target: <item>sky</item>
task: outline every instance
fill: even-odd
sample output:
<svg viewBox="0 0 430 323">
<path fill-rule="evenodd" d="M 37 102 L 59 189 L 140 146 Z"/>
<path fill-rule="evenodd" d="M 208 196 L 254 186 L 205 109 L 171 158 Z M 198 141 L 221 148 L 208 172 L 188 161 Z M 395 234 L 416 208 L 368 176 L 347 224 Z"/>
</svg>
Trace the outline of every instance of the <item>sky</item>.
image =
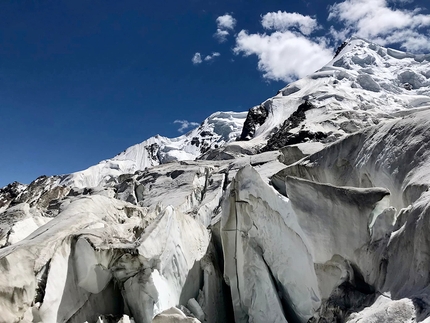
<svg viewBox="0 0 430 323">
<path fill-rule="evenodd" d="M 347 0 L 343 1 L 229 0 L 171 0 L 157 1 L 135 0 L 0 0 L 0 187 L 14 181 L 29 183 L 40 175 L 66 174 L 87 168 L 157 134 L 168 137 L 176 137 L 190 130 L 215 111 L 245 111 L 269 98 L 285 85 L 318 69 L 330 61 L 336 48 L 347 38 L 354 35 L 368 39 L 382 45 L 417 53 L 430 52 L 430 8 L 427 0 Z"/>
</svg>

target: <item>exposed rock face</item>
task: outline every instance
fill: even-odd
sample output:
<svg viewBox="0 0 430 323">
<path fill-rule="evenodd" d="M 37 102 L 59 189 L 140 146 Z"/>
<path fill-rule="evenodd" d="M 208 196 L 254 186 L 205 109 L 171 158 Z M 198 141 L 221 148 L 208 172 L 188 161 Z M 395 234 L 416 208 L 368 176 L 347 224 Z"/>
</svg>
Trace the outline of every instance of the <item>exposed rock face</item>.
<svg viewBox="0 0 430 323">
<path fill-rule="evenodd" d="M 249 113 L 242 131 L 246 113 L 215 113 L 187 135 L 172 139 L 154 137 L 84 171 L 62 176 L 41 177 L 28 185 L 13 183 L 0 190 L 0 322 L 121 322 L 125 323 L 174 322 L 312 322 L 430 322 L 430 238 L 430 119 L 429 60 L 355 39 L 344 44 L 333 61 L 307 78 L 293 83 Z M 248 140 L 236 141 L 240 133 Z"/>
<path fill-rule="evenodd" d="M 50 221 L 52 217 L 58 214 L 56 210 L 56 203 L 70 192 L 70 187 L 67 187 L 59 185 L 59 177 L 55 176 L 51 177 L 41 176 L 28 185 L 23 185 L 15 182 L 2 189 L 0 193 L 0 200 L 4 206 L 0 208 L 5 210 L 0 213 L 0 247 L 6 246 L 20 240 L 34 231 L 34 230 Z"/>
<path fill-rule="evenodd" d="M 267 109 L 262 105 L 251 108 L 249 111 L 244 124 L 242 132 L 240 136 L 240 140 L 249 140 L 253 138 L 255 134 L 255 132 L 258 126 L 262 125 L 265 121 L 267 117 L 268 113 Z"/>
<path fill-rule="evenodd" d="M 337 49 L 335 53 L 334 59 L 335 58 L 341 53 L 341 52 L 348 44 L 347 40 L 346 42 L 345 40 Z"/>
<path fill-rule="evenodd" d="M 299 105 L 296 111 L 292 113 L 290 117 L 286 120 L 285 120 L 280 129 L 275 132 L 269 139 L 266 146 L 261 150 L 264 151 L 276 150 L 289 145 L 292 145 L 312 140 L 322 141 L 322 139 L 326 138 L 327 134 L 320 132 L 313 132 L 305 130 L 301 130 L 295 133 L 291 132 L 291 130 L 298 127 L 306 118 L 305 112 L 315 108 L 309 101 L 305 101 L 305 102 Z"/>
<path fill-rule="evenodd" d="M 22 191 L 25 190 L 26 187 L 27 186 L 17 182 L 14 182 L 0 189 L 0 210 L 2 210 L 6 209 L 11 202 L 12 201 L 19 196 Z"/>
</svg>

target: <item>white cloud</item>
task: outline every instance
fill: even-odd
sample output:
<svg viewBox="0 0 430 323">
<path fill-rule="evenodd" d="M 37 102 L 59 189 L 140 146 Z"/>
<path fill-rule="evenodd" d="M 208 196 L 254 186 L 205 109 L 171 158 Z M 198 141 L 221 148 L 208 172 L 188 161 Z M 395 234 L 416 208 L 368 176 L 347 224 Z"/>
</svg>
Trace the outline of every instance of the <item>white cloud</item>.
<svg viewBox="0 0 430 323">
<path fill-rule="evenodd" d="M 343 42 L 349 38 L 350 36 L 350 30 L 348 29 L 336 30 L 332 25 L 329 30 L 329 32 L 332 38 L 338 42 Z"/>
<path fill-rule="evenodd" d="M 422 32 L 425 29 L 430 27 L 430 15 L 421 14 L 419 10 L 410 10 L 394 8 L 389 7 L 387 0 L 347 0 L 336 4 L 329 7 L 329 20 L 337 20 L 345 25 L 344 32 L 349 35 L 356 35 L 378 43 L 382 45 L 387 45 L 397 43 L 404 49 L 416 51 L 430 49 L 430 39 L 429 35 Z M 405 4 L 406 0 L 396 0 Z M 334 38 L 337 35 L 333 34 Z"/>
<path fill-rule="evenodd" d="M 220 16 L 216 19 L 217 24 L 217 28 L 222 29 L 228 29 L 233 30 L 236 24 L 236 20 L 233 16 L 229 14 L 224 14 L 226 15 Z"/>
<path fill-rule="evenodd" d="M 202 63 L 202 61 L 201 54 L 198 52 L 196 52 L 193 57 L 192 59 L 192 63 L 195 65 L 197 65 L 201 63 Z"/>
<path fill-rule="evenodd" d="M 192 127 L 196 127 L 199 126 L 199 123 L 194 122 L 190 122 L 186 120 L 176 120 L 175 119 L 174 124 L 179 124 L 181 125 L 178 131 L 182 133 L 187 129 Z"/>
<path fill-rule="evenodd" d="M 322 29 L 314 17 L 282 11 L 274 12 L 269 12 L 261 16 L 261 24 L 266 33 L 253 33 L 243 30 L 236 34 L 234 52 L 237 55 L 249 56 L 256 55 L 258 59 L 258 68 L 266 79 L 279 80 L 290 82 L 307 75 L 322 67 L 333 58 L 333 41 L 343 41 L 352 36 L 358 36 L 383 45 L 398 45 L 406 50 L 415 51 L 421 51 L 430 50 L 430 16 L 419 9 L 411 10 L 405 9 L 412 0 L 341 0 L 328 8 L 328 19 L 333 24 L 323 37 L 316 37 L 314 32 Z M 214 36 L 223 42 L 237 24 L 235 20 L 231 15 L 227 14 L 217 18 L 217 31 Z M 209 55 L 204 58 L 209 61 L 214 57 Z"/>
<path fill-rule="evenodd" d="M 193 57 L 192 59 L 192 63 L 195 65 L 199 65 L 200 64 L 204 62 L 202 61 L 209 62 L 213 60 L 221 55 L 219 52 L 213 52 L 212 54 L 208 55 L 207 55 L 203 58 L 202 59 L 202 54 L 198 52 L 196 52 Z"/>
<path fill-rule="evenodd" d="M 332 59 L 334 53 L 328 48 L 324 38 L 311 40 L 298 33 L 287 31 L 277 31 L 269 35 L 265 34 L 250 34 L 246 31 L 242 30 L 237 36 L 234 51 L 237 54 L 241 53 L 245 56 L 253 55 L 257 55 L 258 59 L 258 69 L 264 73 L 263 76 L 268 79 L 290 82 L 296 79 L 307 75 L 322 67 Z"/>
<path fill-rule="evenodd" d="M 294 13 L 284 12 L 279 11 L 277 12 L 270 12 L 262 16 L 262 26 L 266 29 L 272 29 L 280 31 L 284 31 L 289 29 L 293 27 L 298 29 L 302 34 L 308 35 L 312 33 L 318 26 L 316 19 L 298 13 Z"/>
<path fill-rule="evenodd" d="M 215 57 L 219 57 L 220 55 L 220 53 L 218 52 L 213 52 L 212 55 L 208 55 L 203 59 L 206 61 L 210 61 L 214 59 Z"/>
<path fill-rule="evenodd" d="M 401 30 L 395 32 L 390 35 L 382 37 L 378 37 L 374 39 L 375 42 L 382 45 L 393 44 L 398 43 L 396 44 L 401 44 L 401 47 L 410 51 L 417 52 L 421 52 L 430 50 L 430 37 L 424 34 L 421 34 L 415 31 L 411 30 Z"/>
<path fill-rule="evenodd" d="M 225 42 L 229 34 L 230 33 L 228 32 L 233 30 L 236 24 L 236 20 L 233 16 L 229 14 L 224 14 L 226 15 L 220 16 L 216 19 L 217 26 L 217 30 L 215 34 L 214 33 L 214 37 L 218 39 L 219 42 Z"/>
<path fill-rule="evenodd" d="M 229 36 L 229 32 L 225 30 L 217 29 L 216 33 L 214 35 L 215 39 L 216 37 L 220 43 L 225 42 L 227 39 L 228 34 Z"/>
</svg>

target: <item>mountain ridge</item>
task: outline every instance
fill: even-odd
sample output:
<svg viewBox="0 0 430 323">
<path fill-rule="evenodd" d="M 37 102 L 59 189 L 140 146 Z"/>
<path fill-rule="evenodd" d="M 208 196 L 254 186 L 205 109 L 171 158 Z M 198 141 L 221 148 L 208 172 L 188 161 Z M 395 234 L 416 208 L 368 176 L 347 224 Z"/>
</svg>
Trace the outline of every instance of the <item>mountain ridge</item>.
<svg viewBox="0 0 430 323">
<path fill-rule="evenodd" d="M 250 116 L 250 111 L 266 111 L 253 130 L 253 135 L 245 134 L 241 141 L 255 141 L 254 146 L 262 145 L 261 141 L 269 140 L 268 136 L 275 129 L 283 129 L 282 123 L 298 109 L 303 102 L 331 105 L 336 105 L 336 101 L 346 100 L 353 101 L 358 98 L 363 109 L 358 109 L 366 115 L 348 123 L 348 117 L 357 116 L 357 109 L 352 109 L 346 105 L 349 111 L 341 111 L 338 113 L 343 120 L 338 126 L 338 131 L 331 131 L 322 124 L 335 121 L 332 117 L 314 124 L 297 123 L 289 135 L 302 137 L 301 141 L 313 136 L 315 131 L 326 137 L 328 142 L 332 142 L 347 134 L 379 122 L 373 115 L 364 112 L 383 104 L 390 105 L 386 112 L 382 108 L 376 117 L 383 120 L 391 115 L 402 115 L 402 110 L 417 109 L 425 109 L 430 106 L 429 94 L 430 62 L 418 72 L 412 69 L 430 59 L 430 54 L 420 54 L 416 55 L 382 47 L 358 37 L 352 37 L 339 46 L 332 61 L 319 70 L 305 78 L 291 83 L 279 91 L 277 95 L 252 108 L 247 112 L 216 112 L 203 121 L 200 126 L 179 137 L 169 138 L 157 135 L 130 147 L 112 158 L 103 161 L 87 169 L 62 176 L 61 185 L 84 187 L 93 187 L 103 183 L 103 177 L 115 176 L 140 170 L 174 160 L 191 160 L 199 158 L 207 151 L 227 144 L 236 145 L 235 141 L 240 138 L 245 118 Z M 390 64 L 386 62 L 379 62 L 377 72 L 370 67 L 383 57 L 397 61 L 410 60 L 398 68 L 408 67 L 410 70 L 400 73 L 396 70 L 391 69 L 381 72 L 381 63 Z M 320 93 L 313 93 L 303 88 L 302 84 L 318 80 L 319 79 L 336 84 L 336 89 L 325 89 Z M 334 94 L 333 91 L 339 91 L 339 84 L 346 80 L 350 82 L 349 86 L 364 89 L 353 98 L 349 95 Z M 368 91 L 389 95 L 391 91 L 401 98 L 396 100 L 392 97 L 382 98 L 375 96 L 369 101 L 361 96 Z M 397 86 L 384 81 L 381 85 L 373 80 L 371 75 L 376 73 L 385 77 Z M 243 144 L 244 151 L 248 153 L 259 150 L 246 148 L 249 144 Z M 320 84 L 304 84 L 306 87 L 319 88 Z M 295 128 L 300 126 L 306 128 L 301 135 Z M 95 180 L 84 180 L 95 175 Z M 355 55 L 349 55 L 352 46 Z M 230 130 L 221 130 L 222 124 Z M 218 120 L 220 128 L 214 129 Z M 90 168 L 100 168 L 95 173 Z M 263 150 L 272 150 L 267 145 Z M 286 96 L 292 99 L 283 101 Z M 327 110 L 323 112 L 337 114 Z M 341 116 L 342 112 L 347 116 Z"/>
</svg>

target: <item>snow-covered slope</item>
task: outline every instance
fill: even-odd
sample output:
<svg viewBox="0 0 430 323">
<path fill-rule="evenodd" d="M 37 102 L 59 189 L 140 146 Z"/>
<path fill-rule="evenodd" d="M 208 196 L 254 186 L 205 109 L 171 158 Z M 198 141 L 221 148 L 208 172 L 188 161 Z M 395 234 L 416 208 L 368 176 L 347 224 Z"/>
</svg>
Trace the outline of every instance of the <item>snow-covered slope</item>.
<svg viewBox="0 0 430 323">
<path fill-rule="evenodd" d="M 337 322 L 430 322 L 430 241 L 428 237 L 430 216 L 430 55 L 416 56 L 384 48 L 360 39 L 351 39 L 340 48 L 336 57 L 320 70 L 287 86 L 276 95 L 245 113 L 215 113 L 186 135 L 172 139 L 157 136 L 129 148 L 119 155 L 80 172 L 63 176 L 41 177 L 28 185 L 13 183 L 0 190 L 0 323 L 19 322 L 121 322 L 125 323 L 170 322 L 256 322 L 332 323 Z"/>
<path fill-rule="evenodd" d="M 398 117 L 417 109 L 430 107 L 430 55 L 413 55 L 382 47 L 358 38 L 354 38 L 344 44 L 335 58 L 320 70 L 281 89 L 276 96 L 260 104 L 268 112 L 265 122 L 256 129 L 252 141 L 242 144 L 245 147 L 257 147 L 265 149 L 278 149 L 286 145 L 310 141 L 330 143 L 346 135 L 388 119 Z"/>
<path fill-rule="evenodd" d="M 93 187 L 108 183 L 110 181 L 115 181 L 115 178 L 122 174 L 133 173 L 138 170 L 143 170 L 146 168 L 174 161 L 189 160 L 194 160 L 212 148 L 217 148 L 237 139 L 242 131 L 243 123 L 246 117 L 247 112 L 216 112 L 210 116 L 197 128 L 177 138 L 168 138 L 157 135 L 146 140 L 139 144 L 130 147 L 113 158 L 105 160 L 85 170 L 70 174 L 63 179 L 60 184 L 70 186 L 82 188 L 85 187 Z"/>
</svg>

